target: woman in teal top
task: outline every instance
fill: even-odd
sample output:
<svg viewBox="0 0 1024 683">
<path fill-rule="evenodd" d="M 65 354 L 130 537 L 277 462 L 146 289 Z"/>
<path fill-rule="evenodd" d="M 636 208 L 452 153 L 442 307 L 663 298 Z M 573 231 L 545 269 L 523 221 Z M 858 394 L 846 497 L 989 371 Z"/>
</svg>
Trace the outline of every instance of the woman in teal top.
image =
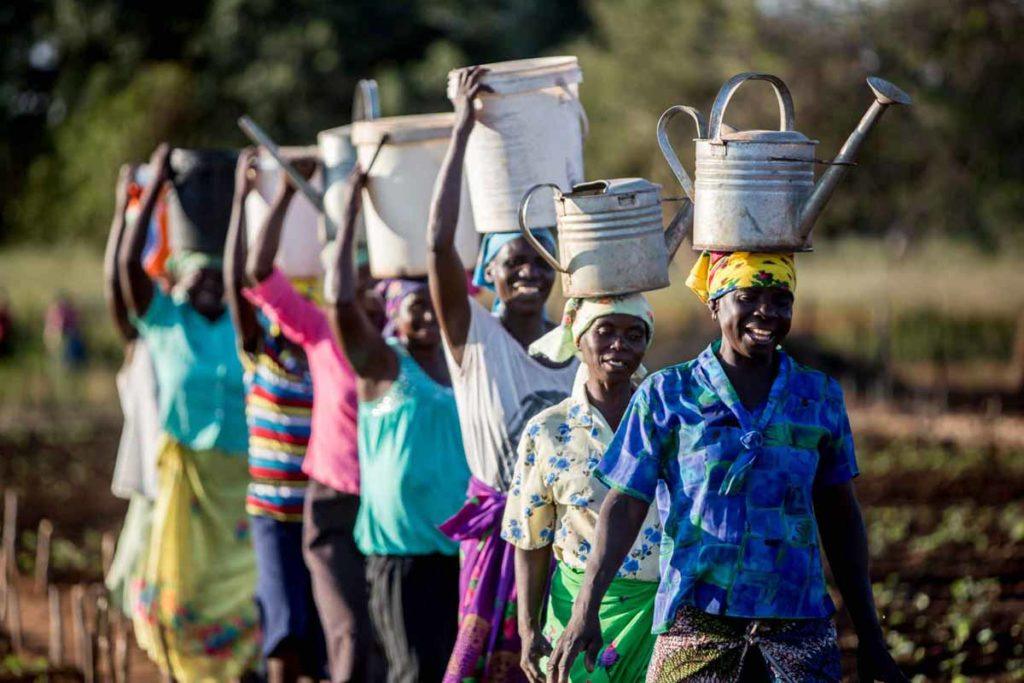
<svg viewBox="0 0 1024 683">
<path fill-rule="evenodd" d="M 158 450 L 158 496 L 154 509 L 151 535 L 132 612 L 136 639 L 167 676 L 181 682 L 238 679 L 255 659 L 259 637 L 254 595 L 255 563 L 249 537 L 245 500 L 248 481 L 248 432 L 245 418 L 243 372 L 237 354 L 233 325 L 225 310 L 220 254 L 178 250 L 173 257 L 174 286 L 168 294 L 153 283 L 141 264 L 148 224 L 160 187 L 169 177 L 167 145 L 160 145 L 151 162 L 155 177 L 143 196 L 139 217 L 127 230 L 118 257 L 118 275 L 132 321 L 152 355 L 157 379 L 162 436 Z"/>
<path fill-rule="evenodd" d="M 376 291 L 384 297 L 388 323 L 382 333 L 366 313 L 356 283 L 353 254 L 355 223 L 365 176 L 357 169 L 351 184 L 333 272 L 328 276 L 327 297 L 332 303 L 332 323 L 339 342 L 358 377 L 358 437 L 361 478 L 360 507 L 354 536 L 361 552 L 367 555 L 367 577 L 370 588 L 370 614 L 386 656 L 388 683 L 442 680 L 457 630 L 459 564 L 456 545 L 436 528 L 461 508 L 469 476 L 454 397 L 440 343 L 440 332 L 425 280 L 391 280 L 382 282 Z"/>
</svg>

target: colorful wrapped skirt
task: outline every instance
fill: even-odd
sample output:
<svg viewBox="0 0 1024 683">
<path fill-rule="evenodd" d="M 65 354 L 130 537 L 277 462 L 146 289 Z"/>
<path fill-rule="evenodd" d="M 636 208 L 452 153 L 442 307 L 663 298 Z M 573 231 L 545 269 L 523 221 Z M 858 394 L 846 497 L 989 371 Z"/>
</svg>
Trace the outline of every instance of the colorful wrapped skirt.
<svg viewBox="0 0 1024 683">
<path fill-rule="evenodd" d="M 761 655 L 772 680 L 800 682 L 839 681 L 841 675 L 840 658 L 835 627 L 831 619 L 744 619 L 712 615 L 692 607 L 681 607 L 668 631 L 658 636 L 647 678 L 648 683 L 706 682 L 711 683 L 739 681 L 755 652 Z"/>
<path fill-rule="evenodd" d="M 477 681 L 490 683 L 525 682 L 526 677 L 520 666 L 521 641 L 518 634 L 514 564 L 514 548 L 499 537 L 500 526 L 506 498 L 504 494 L 471 476 L 465 506 L 439 528 L 452 539 L 460 541 L 459 620 L 455 644 L 443 681 L 447 683 L 472 683 Z"/>
<path fill-rule="evenodd" d="M 253 594 L 257 579 L 245 503 L 249 475 L 245 457 L 214 451 L 195 452 L 164 434 L 158 459 L 158 496 L 153 513 L 150 539 L 133 613 L 133 622 L 138 642 L 156 664 L 179 681 L 223 681 L 239 677 L 259 656 L 258 616 Z"/>
<path fill-rule="evenodd" d="M 572 683 L 641 683 L 645 680 L 656 637 L 652 632 L 654 603 L 658 582 L 616 578 L 611 584 L 599 607 L 599 618 L 604 646 L 598 658 L 597 666 L 593 672 L 586 671 L 583 654 L 579 656 L 569 672 Z M 583 585 L 584 573 L 559 562 L 552 577 L 544 634 L 553 646 L 565 630 L 572 613 L 573 605 Z M 546 670 L 547 662 L 542 660 L 542 670 Z"/>
</svg>

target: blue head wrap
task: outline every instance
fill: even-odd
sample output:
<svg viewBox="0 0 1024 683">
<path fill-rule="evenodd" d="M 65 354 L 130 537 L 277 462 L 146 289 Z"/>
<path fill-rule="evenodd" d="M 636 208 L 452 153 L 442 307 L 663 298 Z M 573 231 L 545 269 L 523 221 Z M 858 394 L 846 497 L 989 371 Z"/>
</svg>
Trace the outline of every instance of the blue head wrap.
<svg viewBox="0 0 1024 683">
<path fill-rule="evenodd" d="M 495 291 L 493 283 L 487 281 L 485 275 L 487 266 L 497 255 L 505 245 L 522 236 L 522 232 L 494 232 L 486 233 L 481 244 L 478 260 L 473 275 L 473 285 Z M 535 229 L 531 231 L 548 251 L 552 253 L 556 253 L 556 246 L 554 237 L 550 229 Z"/>
</svg>

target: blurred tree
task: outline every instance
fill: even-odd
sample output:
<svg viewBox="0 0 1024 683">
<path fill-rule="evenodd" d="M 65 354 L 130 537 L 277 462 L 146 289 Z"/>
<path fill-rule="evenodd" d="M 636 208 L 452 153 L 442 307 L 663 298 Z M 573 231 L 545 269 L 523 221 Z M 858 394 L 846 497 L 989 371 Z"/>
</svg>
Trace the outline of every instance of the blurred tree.
<svg viewBox="0 0 1024 683">
<path fill-rule="evenodd" d="M 579 54 L 585 72 L 581 93 L 592 124 L 585 151 L 589 178 L 642 175 L 664 183 L 668 197 L 681 193 L 657 149 L 654 133 L 658 115 L 671 104 L 690 104 L 707 113 L 719 85 L 733 73 L 755 69 L 779 74 L 790 86 L 796 100 L 798 129 L 822 141 L 817 156 L 830 159 L 871 101 L 863 77 L 876 73 L 904 87 L 916 98 L 913 108 L 888 114 L 823 217 L 816 234 L 938 231 L 996 244 L 1018 235 L 1024 211 L 1024 150 L 1017 146 L 1024 102 L 1024 5 L 1018 0 L 736 0 L 573 0 L 555 3 L 538 0 L 183 0 L 160 12 L 138 0 L 31 0 L 0 5 L 0 203 L 0 238 L 41 239 L 55 233 L 87 237 L 101 244 L 117 163 L 143 157 L 161 136 L 183 145 L 237 146 L 246 143 L 234 121 L 247 112 L 283 143 L 311 142 L 318 130 L 348 122 L 353 85 L 360 77 L 378 77 L 385 114 L 446 110 L 445 75 L 454 66 L 562 52 Z M 745 86 L 730 105 L 728 121 L 740 127 L 766 127 L 775 123 L 774 101 L 764 83 Z M 692 124 L 681 119 L 671 132 L 686 166 L 692 168 Z"/>
<path fill-rule="evenodd" d="M 166 138 L 178 145 L 237 146 L 247 143 L 234 122 L 247 112 L 283 143 L 312 142 L 318 130 L 349 122 L 353 89 L 358 78 L 380 75 L 388 114 L 450 107 L 443 94 L 447 69 L 474 62 L 532 56 L 576 35 L 588 26 L 577 0 L 555 3 L 538 0 L 292 0 L 183 0 L 160 11 L 138 0 L 52 0 L 48 2 L 8 3 L 0 8 L 0 93 L 5 104 L 21 104 L 0 109 L 5 131 L 0 144 L 0 178 L 5 178 L 0 238 L 43 239 L 55 233 L 88 237 L 101 245 L 108 217 L 116 168 L 122 161 L 144 159 L 157 139 Z M 32 60 L 33 51 L 50 54 L 44 66 Z M 132 138 L 120 141 L 119 131 Z"/>
</svg>

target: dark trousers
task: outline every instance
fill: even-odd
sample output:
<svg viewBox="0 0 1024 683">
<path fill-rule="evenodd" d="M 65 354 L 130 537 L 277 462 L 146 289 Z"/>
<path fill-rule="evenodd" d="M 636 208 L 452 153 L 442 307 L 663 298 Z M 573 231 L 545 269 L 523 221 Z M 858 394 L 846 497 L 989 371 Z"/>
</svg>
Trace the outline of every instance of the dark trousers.
<svg viewBox="0 0 1024 683">
<path fill-rule="evenodd" d="M 325 655 L 323 635 L 313 596 L 310 575 L 303 558 L 302 524 L 298 522 L 285 522 L 261 516 L 249 516 L 257 569 L 256 601 L 259 609 L 261 629 L 263 634 L 263 654 L 265 658 L 286 658 L 290 656 L 298 660 L 300 670 L 318 680 L 324 676 Z"/>
<path fill-rule="evenodd" d="M 368 611 L 365 559 L 356 547 L 353 532 L 359 507 L 359 495 L 342 493 L 310 479 L 304 506 L 304 556 L 311 575 L 314 597 L 325 637 L 331 683 L 362 683 L 374 680 L 373 672 L 378 668 L 375 661 L 373 633 Z"/>
<path fill-rule="evenodd" d="M 378 640 L 383 647 L 387 663 L 387 683 L 438 682 L 442 680 L 455 642 L 458 624 L 459 590 L 459 561 L 457 556 L 432 554 L 417 556 L 368 556 L 367 561 L 367 576 L 370 587 L 370 611 Z"/>
</svg>

